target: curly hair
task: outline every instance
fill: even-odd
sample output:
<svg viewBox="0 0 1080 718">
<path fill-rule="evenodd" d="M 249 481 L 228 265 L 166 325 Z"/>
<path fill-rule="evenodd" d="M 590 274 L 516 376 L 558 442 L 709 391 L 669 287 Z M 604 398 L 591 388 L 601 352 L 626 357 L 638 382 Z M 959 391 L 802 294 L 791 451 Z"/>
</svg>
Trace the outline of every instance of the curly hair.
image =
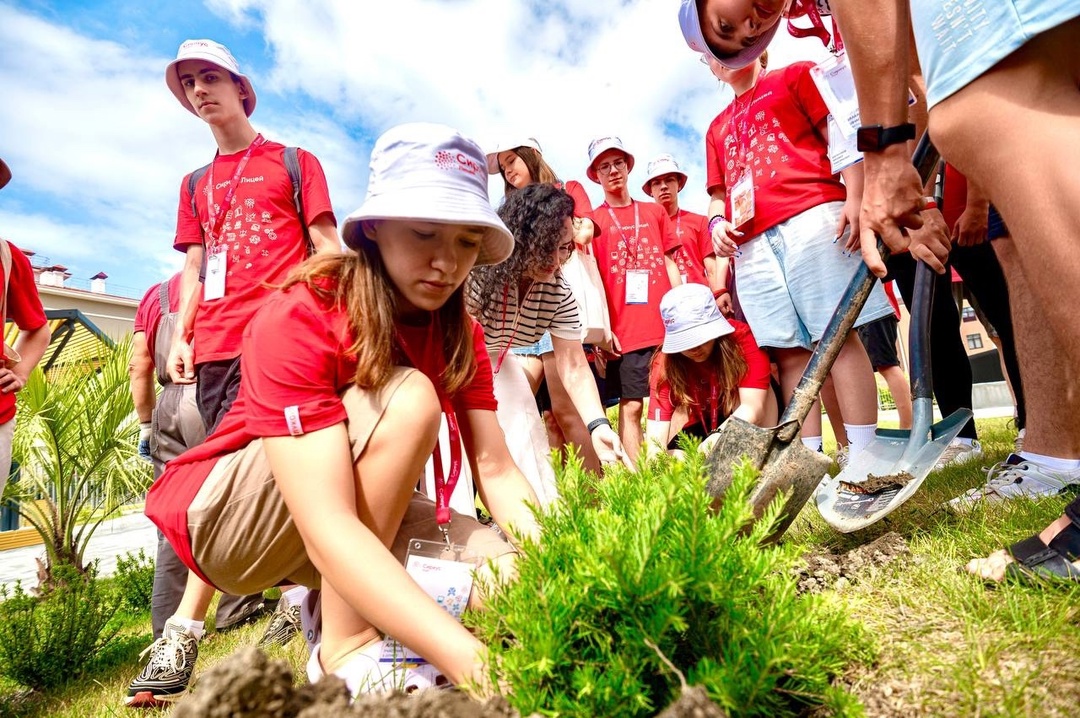
<svg viewBox="0 0 1080 718">
<path fill-rule="evenodd" d="M 574 201 L 566 191 L 546 183 L 535 183 L 507 195 L 497 212 L 515 238 L 514 251 L 507 260 L 499 264 L 475 267 L 470 274 L 468 297 L 471 311 L 481 324 L 488 325 L 494 320 L 501 305 L 507 288 L 534 270 L 548 266 L 565 237 L 565 223 L 574 213 Z"/>
</svg>

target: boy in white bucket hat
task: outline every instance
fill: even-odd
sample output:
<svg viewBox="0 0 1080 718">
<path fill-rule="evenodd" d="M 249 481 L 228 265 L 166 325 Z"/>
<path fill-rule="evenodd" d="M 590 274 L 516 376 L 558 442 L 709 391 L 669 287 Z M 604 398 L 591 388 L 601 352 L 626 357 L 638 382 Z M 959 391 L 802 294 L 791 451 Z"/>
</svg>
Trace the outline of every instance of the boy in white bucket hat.
<svg viewBox="0 0 1080 718">
<path fill-rule="evenodd" d="M 722 313 L 732 315 L 732 299 L 727 285 L 729 268 L 727 258 L 717 258 L 708 230 L 708 220 L 705 216 L 684 210 L 679 207 L 678 195 L 684 187 L 688 177 L 672 154 L 661 154 L 648 163 L 646 178 L 641 188 L 666 210 L 675 228 L 675 233 L 682 247 L 673 254 L 683 283 L 691 282 L 709 286 Z"/>
<path fill-rule="evenodd" d="M 488 201 L 485 157 L 475 144 L 447 126 L 416 123 L 391 128 L 378 139 L 372 152 L 366 200 L 342 224 L 345 241 L 353 251 L 314 258 L 292 273 L 280 291 L 273 291 L 244 332 L 243 385 L 235 403 L 216 433 L 203 444 L 173 460 L 147 497 L 147 515 L 161 528 L 190 569 L 220 588 L 244 594 L 290 581 L 314 588 L 304 601 L 305 636 L 313 648 L 306 672 L 312 682 L 331 672 L 344 680 L 353 693 L 429 687 L 441 678 L 481 693 L 490 691 L 485 647 L 447 611 L 463 607 L 469 591 L 464 587 L 441 608 L 401 566 L 415 540 L 459 543 L 478 559 L 480 573 L 496 562 L 501 576 L 512 575 L 514 548 L 506 537 L 538 537 L 532 508 L 538 500 L 511 458 L 496 419 L 492 375 L 481 328 L 466 312 L 463 284 L 476 263 L 499 263 L 512 252 L 515 241 Z M 502 533 L 448 507 L 464 463 L 472 465 L 479 490 Z M 435 502 L 415 491 L 417 477 L 433 454 L 438 477 Z M 430 663 L 404 663 L 382 639 L 384 630 Z M 439 451 L 437 437 L 443 415 L 450 428 L 449 451 Z"/>
<path fill-rule="evenodd" d="M 317 159 L 308 152 L 267 140 L 253 128 L 249 119 L 257 103 L 253 85 L 226 47 L 209 39 L 186 40 L 165 70 L 165 83 L 183 107 L 209 125 L 217 147 L 212 163 L 182 179 L 174 248 L 186 254 L 181 277 L 179 315 L 166 369 L 175 384 L 196 384 L 198 408 L 209 435 L 235 400 L 240 384 L 241 334 L 271 290 L 313 251 L 338 253 L 341 249 L 324 173 Z M 185 692 L 214 588 L 200 584 L 179 560 L 166 541 L 160 540 L 155 570 L 155 635 L 160 635 L 151 648 L 149 662 L 130 686 L 124 703 L 134 706 L 151 706 L 177 699 Z M 285 643 L 299 630 L 299 606 L 304 590 L 286 588 L 261 643 Z M 263 608 L 261 593 L 242 597 L 224 596 L 217 606 L 216 625 L 220 631 L 257 618 Z M 181 669 L 162 668 L 173 664 L 160 658 L 179 651 L 188 658 Z"/>
<path fill-rule="evenodd" d="M 594 252 L 606 292 L 612 328 L 614 350 L 606 368 L 607 394 L 619 397 L 619 435 L 627 454 L 635 460 L 643 441 L 642 425 L 644 400 L 648 395 L 649 366 L 653 352 L 663 339 L 663 328 L 658 309 L 661 295 L 682 282 L 673 254 L 680 244 L 667 211 L 658 204 L 635 201 L 630 194 L 628 177 L 634 166 L 634 157 L 624 147 L 620 137 L 609 136 L 595 139 L 589 146 L 586 176 L 603 187 L 605 200 L 592 214 L 598 231 L 593 241 Z"/>
</svg>

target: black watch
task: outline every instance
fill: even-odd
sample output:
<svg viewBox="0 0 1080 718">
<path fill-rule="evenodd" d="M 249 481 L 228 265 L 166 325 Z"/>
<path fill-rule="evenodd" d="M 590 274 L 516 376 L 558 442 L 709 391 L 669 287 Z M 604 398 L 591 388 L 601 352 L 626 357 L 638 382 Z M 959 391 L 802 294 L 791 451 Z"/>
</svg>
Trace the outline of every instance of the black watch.
<svg viewBox="0 0 1080 718">
<path fill-rule="evenodd" d="M 915 126 L 912 122 L 890 127 L 885 127 L 878 125 L 860 126 L 857 131 L 857 149 L 861 152 L 878 152 L 891 145 L 900 143 L 915 139 Z"/>
</svg>

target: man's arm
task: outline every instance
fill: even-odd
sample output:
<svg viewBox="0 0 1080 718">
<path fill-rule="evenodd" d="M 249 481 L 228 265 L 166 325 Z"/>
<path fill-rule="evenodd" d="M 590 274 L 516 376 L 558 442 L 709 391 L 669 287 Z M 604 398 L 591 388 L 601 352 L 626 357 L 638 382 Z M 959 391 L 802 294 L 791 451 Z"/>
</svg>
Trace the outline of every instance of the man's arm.
<svg viewBox="0 0 1080 718">
<path fill-rule="evenodd" d="M 151 461 L 150 448 L 150 439 L 152 428 L 152 415 L 156 402 L 156 390 L 154 384 L 154 365 L 147 343 L 145 331 L 134 332 L 132 357 L 129 366 L 130 389 L 136 413 L 140 423 L 140 430 L 138 446 L 139 456 Z"/>
<path fill-rule="evenodd" d="M 204 249 L 201 244 L 189 244 L 186 251 L 185 262 L 181 274 L 179 311 L 169 356 L 167 370 L 171 380 L 178 384 L 190 384 L 195 382 L 194 357 L 191 343 L 201 290 L 199 275 L 203 263 Z"/>
<path fill-rule="evenodd" d="M 51 331 L 48 322 L 37 328 L 27 331 L 20 331 L 13 347 L 22 359 L 10 369 L 0 368 L 0 392 L 5 393 L 17 392 L 25 386 L 28 376 L 43 356 L 51 340 Z"/>
<path fill-rule="evenodd" d="M 675 250 L 664 254 L 664 260 L 665 270 L 672 288 L 682 284 L 682 278 L 676 261 L 673 256 Z"/>
<path fill-rule="evenodd" d="M 909 6 L 906 0 L 831 0 L 831 4 L 846 46 L 859 98 L 862 125 L 896 126 L 908 121 L 907 97 L 910 62 L 909 42 L 910 30 Z M 876 249 L 877 234 L 893 252 L 909 249 L 916 258 L 924 260 L 939 273 L 944 272 L 944 263 L 949 251 L 948 238 L 934 233 L 922 233 L 918 241 L 912 241 L 903 230 L 922 227 L 923 188 L 917 172 L 911 163 L 909 145 L 901 143 L 890 146 L 881 151 L 865 153 L 865 179 L 860 224 L 860 237 L 864 261 L 877 277 L 885 276 L 886 269 Z"/>
<path fill-rule="evenodd" d="M 308 226 L 308 231 L 316 254 L 337 254 L 341 252 L 341 241 L 336 227 L 330 215 L 323 213 Z"/>
</svg>

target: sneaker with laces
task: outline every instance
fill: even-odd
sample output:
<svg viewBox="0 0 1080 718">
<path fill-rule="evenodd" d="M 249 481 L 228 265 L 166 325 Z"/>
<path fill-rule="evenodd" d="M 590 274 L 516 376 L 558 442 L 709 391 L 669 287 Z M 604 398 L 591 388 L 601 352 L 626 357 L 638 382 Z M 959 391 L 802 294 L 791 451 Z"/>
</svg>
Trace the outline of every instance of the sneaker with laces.
<svg viewBox="0 0 1080 718">
<path fill-rule="evenodd" d="M 834 459 L 841 472 L 847 467 L 850 459 L 850 446 L 848 445 L 838 449 L 834 455 Z"/>
<path fill-rule="evenodd" d="M 284 646 L 300 633 L 301 627 L 301 606 L 283 606 L 281 601 L 273 612 L 267 626 L 257 644 L 261 648 L 272 646 Z"/>
<path fill-rule="evenodd" d="M 983 452 L 979 440 L 973 440 L 971 444 L 958 440 L 953 440 L 946 448 L 932 470 L 939 470 L 947 466 L 958 466 L 973 461 L 983 459 Z"/>
<path fill-rule="evenodd" d="M 317 589 L 311 589 L 305 595 L 300 606 L 300 617 L 302 633 L 308 648 L 309 654 L 313 654 L 321 641 L 321 592 Z"/>
<path fill-rule="evenodd" d="M 181 624 L 169 619 L 164 626 L 162 636 L 140 654 L 140 659 L 149 654 L 149 660 L 140 673 L 129 686 L 125 702 L 128 707 L 153 707 L 169 704 L 180 699 L 187 689 L 198 654 L 198 638 Z"/>
<path fill-rule="evenodd" d="M 951 508 L 964 509 L 981 500 L 998 501 L 1019 497 L 1035 498 L 1058 495 L 1074 487 L 1080 487 L 1080 472 L 1061 473 L 1050 470 L 1015 454 L 1011 454 L 1006 460 L 986 469 L 987 481 L 984 486 L 971 489 L 948 502 Z"/>
<path fill-rule="evenodd" d="M 332 674 L 346 682 L 353 698 L 363 693 L 377 693 L 397 691 L 408 693 L 428 688 L 448 685 L 446 678 L 432 665 L 425 663 L 411 663 L 382 657 L 385 641 L 379 640 L 358 651 Z M 307 664 L 307 673 L 310 683 L 317 683 L 325 674 L 320 659 L 320 645 L 315 645 Z"/>
<path fill-rule="evenodd" d="M 1020 429 L 1017 435 L 1014 440 L 1014 454 L 1020 454 L 1023 450 L 1024 440 L 1026 429 Z"/>
</svg>

